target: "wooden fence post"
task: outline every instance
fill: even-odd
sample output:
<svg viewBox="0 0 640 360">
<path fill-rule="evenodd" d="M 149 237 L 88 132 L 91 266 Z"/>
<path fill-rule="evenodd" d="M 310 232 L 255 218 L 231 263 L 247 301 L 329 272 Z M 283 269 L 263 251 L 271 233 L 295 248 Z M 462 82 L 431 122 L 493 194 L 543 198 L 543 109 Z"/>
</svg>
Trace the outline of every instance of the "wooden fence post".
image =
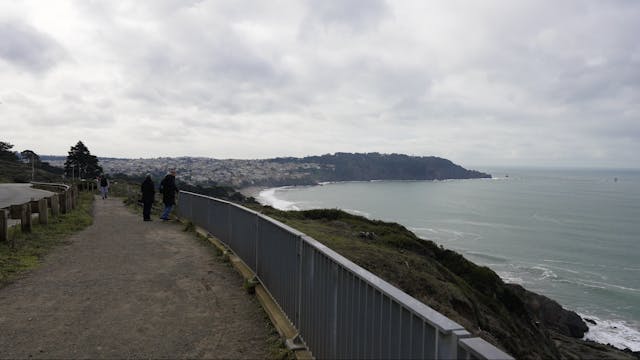
<svg viewBox="0 0 640 360">
<path fill-rule="evenodd" d="M 20 205 L 11 205 L 10 208 L 10 213 L 9 217 L 12 219 L 21 219 L 22 217 L 22 206 Z"/>
<path fill-rule="evenodd" d="M 9 241 L 8 232 L 8 213 L 9 211 L 5 209 L 0 209 L 0 242 L 7 242 Z"/>
<path fill-rule="evenodd" d="M 51 215 L 55 217 L 59 216 L 60 212 L 60 210 L 59 199 L 58 194 L 53 194 L 55 195 L 49 197 L 50 204 L 51 210 Z"/>
<path fill-rule="evenodd" d="M 22 231 L 25 232 L 31 232 L 32 228 L 32 220 L 31 216 L 32 214 L 31 209 L 31 205 L 32 204 L 28 203 L 22 205 L 21 227 Z"/>
<path fill-rule="evenodd" d="M 43 198 L 38 201 L 39 224 L 46 225 L 48 224 L 48 212 L 47 199 Z"/>
<path fill-rule="evenodd" d="M 62 214 L 66 214 L 68 212 L 66 192 L 61 193 L 57 194 L 59 202 L 60 209 L 60 213 Z"/>
</svg>

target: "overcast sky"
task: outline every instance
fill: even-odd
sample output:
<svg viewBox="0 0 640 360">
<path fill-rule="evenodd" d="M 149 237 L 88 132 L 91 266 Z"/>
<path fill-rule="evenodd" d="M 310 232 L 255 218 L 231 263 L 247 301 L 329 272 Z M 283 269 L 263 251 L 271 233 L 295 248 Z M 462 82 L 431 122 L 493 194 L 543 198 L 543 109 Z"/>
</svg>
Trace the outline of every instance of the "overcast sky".
<svg viewBox="0 0 640 360">
<path fill-rule="evenodd" d="M 537 1 L 450 1 L 402 0 L 385 2 L 377 0 L 207 1 L 183 0 L 123 1 L 0 1 L 0 140 L 14 144 L 16 150 L 32 149 L 40 154 L 64 154 L 81 139 L 95 155 L 119 157 L 202 156 L 221 158 L 255 158 L 313 155 L 339 151 L 399 153 L 442 156 L 462 165 L 640 166 L 640 1 Z"/>
</svg>

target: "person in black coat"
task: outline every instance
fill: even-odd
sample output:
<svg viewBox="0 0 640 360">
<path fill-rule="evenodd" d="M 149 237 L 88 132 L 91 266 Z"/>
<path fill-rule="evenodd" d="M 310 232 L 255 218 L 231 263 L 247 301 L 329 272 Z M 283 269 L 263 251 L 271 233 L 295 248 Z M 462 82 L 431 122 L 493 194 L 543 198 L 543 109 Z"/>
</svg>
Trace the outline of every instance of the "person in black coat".
<svg viewBox="0 0 640 360">
<path fill-rule="evenodd" d="M 142 198 L 143 206 L 143 221 L 151 221 L 150 214 L 151 210 L 155 197 L 155 186 L 150 174 L 147 174 L 146 178 L 141 185 Z"/>
<path fill-rule="evenodd" d="M 165 221 L 169 220 L 169 215 L 175 204 L 175 197 L 179 190 L 178 189 L 175 182 L 176 171 L 172 168 L 169 173 L 165 176 L 160 185 L 160 191 L 163 195 L 163 202 L 165 206 L 164 211 L 160 218 Z"/>
</svg>

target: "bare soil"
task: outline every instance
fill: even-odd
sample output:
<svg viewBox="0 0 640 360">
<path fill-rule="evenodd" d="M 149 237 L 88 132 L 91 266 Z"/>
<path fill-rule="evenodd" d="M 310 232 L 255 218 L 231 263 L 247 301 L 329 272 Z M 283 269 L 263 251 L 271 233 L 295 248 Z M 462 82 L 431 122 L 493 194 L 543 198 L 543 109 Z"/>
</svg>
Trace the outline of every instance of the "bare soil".
<svg viewBox="0 0 640 360">
<path fill-rule="evenodd" d="M 93 225 L 71 237 L 71 244 L 54 250 L 37 269 L 0 290 L 0 358 L 266 358 L 268 327 L 259 304 L 243 290 L 241 277 L 227 264 L 217 259 L 213 249 L 190 233 L 183 232 L 180 223 L 158 221 L 142 222 L 142 216 L 133 214 L 117 199 L 95 200 L 95 217 Z"/>
</svg>

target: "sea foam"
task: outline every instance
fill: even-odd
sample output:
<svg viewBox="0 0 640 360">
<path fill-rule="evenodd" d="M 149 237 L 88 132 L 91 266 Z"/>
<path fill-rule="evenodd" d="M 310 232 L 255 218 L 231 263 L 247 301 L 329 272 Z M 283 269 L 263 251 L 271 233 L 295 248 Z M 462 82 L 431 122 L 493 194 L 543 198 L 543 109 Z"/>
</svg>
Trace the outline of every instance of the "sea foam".
<svg viewBox="0 0 640 360">
<path fill-rule="evenodd" d="M 259 193 L 257 199 L 260 203 L 272 206 L 277 209 L 282 210 L 300 210 L 296 205 L 296 203 L 277 198 L 276 196 L 276 192 L 284 188 L 271 188 L 262 191 Z"/>
<path fill-rule="evenodd" d="M 639 331 L 626 322 L 621 320 L 604 320 L 594 316 L 580 314 L 580 316 L 584 318 L 592 319 L 596 322 L 596 326 L 588 322 L 589 331 L 585 334 L 584 339 L 594 341 L 599 343 L 608 344 L 620 349 L 630 348 L 633 351 L 640 351 L 640 331 Z"/>
</svg>

